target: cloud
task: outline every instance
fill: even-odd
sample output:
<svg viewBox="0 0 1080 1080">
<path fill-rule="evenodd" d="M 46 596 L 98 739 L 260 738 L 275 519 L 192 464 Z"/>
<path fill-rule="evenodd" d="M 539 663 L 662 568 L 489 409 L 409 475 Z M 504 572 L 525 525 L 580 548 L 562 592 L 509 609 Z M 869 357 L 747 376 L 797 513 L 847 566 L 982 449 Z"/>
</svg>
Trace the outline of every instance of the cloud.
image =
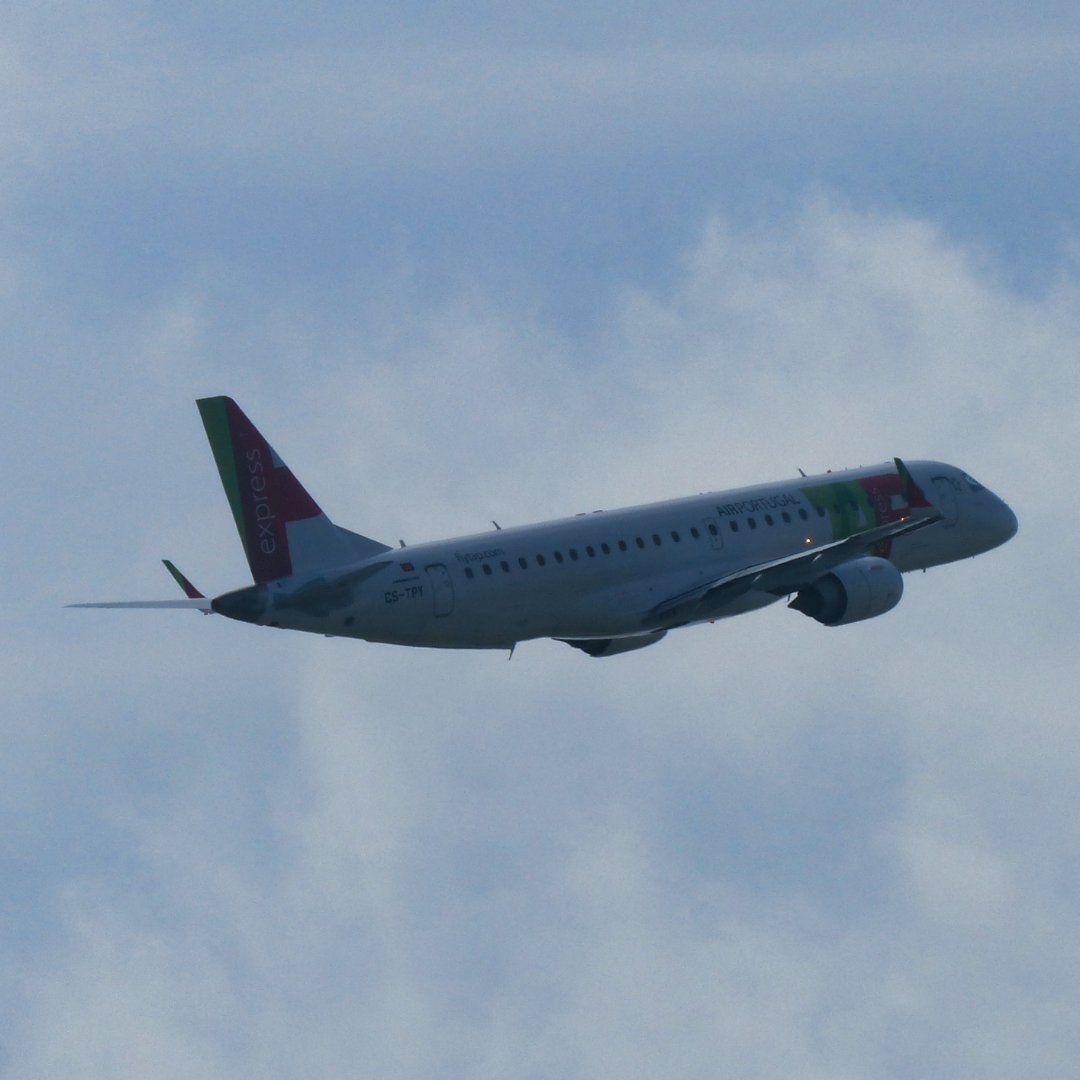
<svg viewBox="0 0 1080 1080">
<path fill-rule="evenodd" d="M 487 4 L 450 14 L 377 4 L 286 11 L 15 5 L 0 32 L 0 159 L 6 163 L 0 290 L 5 346 L 5 603 L 0 783 L 4 822 L 0 1071 L 21 1075 L 655 1076 L 658 1072 L 820 1076 L 1067 1075 L 1077 1058 L 1076 811 L 1076 544 L 1067 526 L 1078 399 L 1073 110 L 1077 42 L 1071 26 L 1045 10 L 820 11 L 655 5 L 509 13 Z M 882 619 L 830 632 L 781 608 L 671 635 L 655 649 L 596 663 L 552 642 L 523 644 L 513 656 L 419 652 L 266 632 L 195 615 L 59 611 L 66 600 L 169 595 L 166 555 L 209 592 L 241 583 L 246 571 L 191 399 L 232 392 L 337 520 L 393 543 L 462 532 L 892 457 L 938 456 L 967 467 L 1017 508 L 1022 532 L 1002 551 L 908 579 L 904 602 Z"/>
<path fill-rule="evenodd" d="M 826 195 L 768 226 L 711 218 L 658 286 L 617 288 L 593 335 L 573 335 L 477 286 L 426 304 L 406 287 L 377 311 L 309 308 L 284 294 L 255 297 L 226 315 L 214 307 L 214 274 L 82 348 L 115 347 L 115 367 L 97 390 L 26 384 L 32 401 L 85 396 L 86 408 L 55 439 L 21 489 L 42 521 L 60 461 L 71 463 L 58 528 L 39 531 L 34 556 L 66 599 L 134 577 L 159 554 L 172 554 L 197 581 L 243 571 L 189 398 L 210 380 L 226 383 L 337 520 L 393 542 L 522 521 L 902 455 L 943 457 L 970 469 L 1017 507 L 1022 531 L 1007 549 L 910 579 L 902 605 L 882 619 L 832 632 L 780 609 L 675 634 L 646 652 L 595 663 L 552 643 L 524 644 L 514 656 L 412 651 L 256 631 L 217 620 L 64 612 L 62 662 L 51 621 L 30 617 L 6 671 L 11 708 L 5 764 L 33 812 L 20 841 L 36 869 L 8 876 L 16 911 L 40 907 L 38 942 L 20 951 L 4 1051 L 15 1074 L 157 1075 L 311 1074 L 640 1076 L 730 1068 L 770 1076 L 1024 1075 L 1075 1060 L 1076 940 L 1071 911 L 1077 752 L 1068 672 L 1076 648 L 1075 591 L 1059 568 L 1076 561 L 1076 541 L 1060 526 L 1076 406 L 1076 282 L 1066 268 L 1041 295 L 1014 292 L 989 259 L 926 221 L 853 209 Z M 106 446 L 127 465 L 120 493 L 115 462 L 75 450 Z M 34 656 L 53 657 L 45 688 Z M 128 382 L 149 354 L 152 378 Z M 74 545 L 73 523 L 98 520 Z M 122 392 L 123 424 L 107 401 Z"/>
</svg>

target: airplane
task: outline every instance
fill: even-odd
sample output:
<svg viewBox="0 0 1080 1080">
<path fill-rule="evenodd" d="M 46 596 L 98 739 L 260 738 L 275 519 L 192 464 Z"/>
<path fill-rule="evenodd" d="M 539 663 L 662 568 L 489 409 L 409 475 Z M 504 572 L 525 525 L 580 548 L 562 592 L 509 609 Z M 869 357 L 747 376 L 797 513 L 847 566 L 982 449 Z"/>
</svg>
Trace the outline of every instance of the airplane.
<svg viewBox="0 0 1080 1080">
<path fill-rule="evenodd" d="M 978 555 L 1005 543 L 1017 532 L 1017 517 L 1004 501 L 959 468 L 936 461 L 893 462 L 748 487 L 513 527 L 453 538 L 395 548 L 334 524 L 231 397 L 217 396 L 196 401 L 250 568 L 254 584 L 207 599 L 166 559 L 165 565 L 186 594 L 185 599 L 79 604 L 72 607 L 190 608 L 257 625 L 410 646 L 513 650 L 519 642 L 543 638 L 560 640 L 592 657 L 608 657 L 656 644 L 672 629 L 736 616 L 788 598 L 788 607 L 832 628 L 879 616 L 897 606 L 903 591 L 902 574 Z"/>
</svg>

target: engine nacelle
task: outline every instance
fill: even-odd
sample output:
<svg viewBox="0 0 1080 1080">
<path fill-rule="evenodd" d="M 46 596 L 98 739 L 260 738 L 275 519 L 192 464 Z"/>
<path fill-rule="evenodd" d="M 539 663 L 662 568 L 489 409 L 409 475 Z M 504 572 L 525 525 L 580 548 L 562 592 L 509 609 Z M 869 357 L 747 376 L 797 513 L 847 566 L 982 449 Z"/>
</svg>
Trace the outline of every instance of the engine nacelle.
<svg viewBox="0 0 1080 1080">
<path fill-rule="evenodd" d="M 796 597 L 788 606 L 828 626 L 837 626 L 860 621 L 881 615 L 896 606 L 902 597 L 903 583 L 901 574 L 894 564 L 883 558 L 867 556 L 844 563 L 799 592 Z"/>
</svg>

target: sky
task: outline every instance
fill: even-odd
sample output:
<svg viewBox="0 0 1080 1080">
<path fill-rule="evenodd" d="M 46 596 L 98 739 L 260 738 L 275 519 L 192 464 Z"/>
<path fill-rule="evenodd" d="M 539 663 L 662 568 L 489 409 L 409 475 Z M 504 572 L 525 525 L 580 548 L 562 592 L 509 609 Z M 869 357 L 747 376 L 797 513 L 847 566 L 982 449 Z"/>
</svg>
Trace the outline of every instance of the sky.
<svg viewBox="0 0 1080 1080">
<path fill-rule="evenodd" d="M 7 464 L 0 552 L 12 588 L 2 616 L 0 754 L 0 1076 L 529 1078 L 740 1077 L 864 1080 L 1071 1077 L 1080 1054 L 1080 741 L 1076 721 L 1080 541 L 1070 528 L 1080 400 L 1080 24 L 1074 5 L 628 2 L 535 5 L 15 3 L 0 26 L 0 442 Z M 652 649 L 598 661 L 550 641 L 503 653 L 425 651 L 274 632 L 189 612 L 64 611 L 66 602 L 170 597 L 169 557 L 210 596 L 246 584 L 247 570 L 193 399 L 233 395 L 336 522 L 391 544 L 451 535 L 901 457 L 957 463 L 1009 501 L 1021 523 L 1014 541 L 977 559 L 908 576 L 902 604 L 882 618 L 830 630 L 781 607 L 673 634 Z"/>
</svg>

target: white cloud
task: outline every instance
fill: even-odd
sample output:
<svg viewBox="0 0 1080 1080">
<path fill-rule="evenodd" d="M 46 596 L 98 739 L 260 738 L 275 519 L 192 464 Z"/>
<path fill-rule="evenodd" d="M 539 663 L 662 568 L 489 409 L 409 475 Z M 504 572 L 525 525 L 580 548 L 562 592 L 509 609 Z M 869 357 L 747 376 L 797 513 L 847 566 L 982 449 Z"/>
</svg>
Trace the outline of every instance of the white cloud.
<svg viewBox="0 0 1080 1080">
<path fill-rule="evenodd" d="M 3 404 L 5 604 L 0 784 L 4 821 L 0 1071 L 16 1076 L 654 1076 L 658 1073 L 830 1077 L 1069 1075 L 1077 1057 L 1076 810 L 1076 542 L 1068 528 L 1080 389 L 1077 263 L 1040 267 L 1038 289 L 1001 253 L 1026 240 L 1027 207 L 1061 239 L 1070 222 L 1076 34 L 1046 10 L 835 12 L 664 6 L 659 46 L 655 6 L 509 14 L 482 6 L 449 18 L 370 5 L 298 15 L 237 7 L 182 16 L 147 5 L 14 5 L 0 31 L 0 159 L 7 163 L 0 273 L 6 368 Z M 155 560 L 172 556 L 207 591 L 238 584 L 245 569 L 191 399 L 234 393 L 336 519 L 393 543 L 517 522 L 900 455 L 953 459 L 1003 494 L 1020 513 L 1021 534 L 1001 552 L 911 578 L 901 607 L 880 620 L 831 632 L 781 609 L 675 634 L 646 652 L 594 663 L 556 643 L 527 643 L 514 656 L 428 653 L 270 633 L 199 616 L 57 611 L 64 600 L 165 595 L 174 587 Z M 789 209 L 820 176 L 848 184 Z M 558 292 L 580 293 L 581 323 L 568 326 Z M 928 220 L 865 206 L 927 207 Z"/>
<path fill-rule="evenodd" d="M 832 632 L 780 609 L 671 635 L 654 650 L 597 663 L 550 643 L 525 644 L 515 656 L 430 653 L 286 636 L 208 620 L 116 622 L 111 613 L 63 612 L 66 656 L 45 690 L 32 654 L 55 655 L 54 631 L 34 623 L 9 676 L 8 766 L 35 813 L 29 836 L 46 836 L 49 785 L 63 784 L 61 835 L 96 837 L 99 856 L 65 867 L 60 846 L 41 845 L 40 883 L 45 939 L 19 960 L 24 1002 L 5 1039 L 13 1074 L 170 1075 L 300 1074 L 630 1076 L 731 1070 L 765 1076 L 1021 1075 L 1033 1045 L 1047 1074 L 1076 1055 L 1070 1016 L 1080 999 L 1071 911 L 1077 753 L 1068 676 L 1078 634 L 1065 570 L 1078 556 L 1058 505 L 1075 450 L 1077 283 L 1066 276 L 1043 296 L 1013 293 L 982 259 L 925 222 L 850 211 L 822 196 L 794 218 L 761 229 L 712 220 L 662 290 L 625 289 L 614 298 L 602 337 L 585 343 L 476 290 L 432 308 L 410 299 L 327 328 L 285 297 L 253 298 L 224 325 L 199 289 L 185 291 L 116 336 L 116 383 L 127 395 L 122 429 L 98 397 L 45 460 L 77 462 L 58 531 L 40 533 L 37 556 L 79 600 L 92 564 L 117 584 L 166 542 L 192 576 L 239 565 L 220 548 L 235 541 L 192 410 L 178 401 L 210 377 L 207 350 L 222 356 L 217 374 L 340 522 L 392 541 L 505 523 L 903 454 L 955 458 L 1017 506 L 1022 532 L 1005 550 L 910 579 L 903 604 L 881 620 Z M 71 544 L 69 524 L 93 518 L 115 462 L 76 461 L 75 445 L 138 445 L 108 526 L 114 545 Z M 155 358 L 145 385 L 125 383 L 145 354 Z M 321 361 L 283 378 L 298 350 Z M 80 834 L 66 815 L 98 815 Z"/>
</svg>

